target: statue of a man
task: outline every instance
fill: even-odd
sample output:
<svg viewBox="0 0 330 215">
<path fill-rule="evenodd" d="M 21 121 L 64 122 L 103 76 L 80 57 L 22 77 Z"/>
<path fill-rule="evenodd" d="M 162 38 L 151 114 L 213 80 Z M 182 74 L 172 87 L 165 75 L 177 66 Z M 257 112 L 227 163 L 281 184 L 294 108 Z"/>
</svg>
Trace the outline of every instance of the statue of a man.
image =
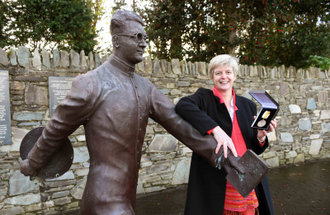
<svg viewBox="0 0 330 215">
<path fill-rule="evenodd" d="M 94 70 L 79 76 L 74 79 L 71 90 L 64 100 L 57 108 L 43 131 L 43 133 L 30 152 L 27 159 L 21 162 L 21 172 L 25 175 L 33 175 L 45 165 L 61 141 L 75 131 L 80 125 L 84 125 L 87 145 L 90 157 L 90 167 L 87 182 L 82 200 L 79 214 L 90 215 L 97 214 L 101 215 L 110 214 L 133 214 L 136 201 L 136 191 L 143 143 L 149 117 L 160 124 L 169 132 L 214 166 L 221 155 L 214 152 L 217 144 L 214 138 L 210 135 L 202 136 L 194 128 L 175 113 L 174 104 L 153 85 L 149 80 L 134 73 L 136 64 L 143 60 L 143 54 L 147 44 L 147 38 L 141 17 L 131 11 L 116 11 L 112 17 L 110 29 L 114 48 L 113 53 L 107 61 Z"/>
</svg>

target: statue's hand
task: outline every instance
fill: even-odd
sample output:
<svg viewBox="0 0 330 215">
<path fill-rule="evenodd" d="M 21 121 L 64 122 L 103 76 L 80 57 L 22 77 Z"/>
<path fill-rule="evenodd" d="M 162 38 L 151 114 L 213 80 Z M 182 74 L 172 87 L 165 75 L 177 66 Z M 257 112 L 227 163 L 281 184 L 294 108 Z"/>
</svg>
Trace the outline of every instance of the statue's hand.
<svg viewBox="0 0 330 215">
<path fill-rule="evenodd" d="M 224 167 L 227 173 L 229 172 L 229 168 L 233 168 L 237 170 L 239 173 L 244 174 L 245 172 L 245 168 L 240 164 L 238 162 L 241 157 L 236 157 L 231 154 L 230 153 L 225 161 Z"/>
<path fill-rule="evenodd" d="M 20 162 L 20 169 L 21 173 L 25 175 L 26 176 L 30 176 L 32 177 L 36 175 L 37 174 L 37 170 L 31 166 L 28 159 L 26 159 Z"/>
<path fill-rule="evenodd" d="M 221 146 L 219 152 L 220 156 L 216 162 L 216 168 L 220 169 L 224 168 L 227 173 L 233 168 L 237 170 L 240 173 L 244 174 L 245 172 L 245 168 L 240 164 L 237 162 L 239 161 L 241 157 L 235 157 L 231 151 L 230 149 L 228 152 L 227 158 L 224 157 L 224 153 L 223 146 Z"/>
</svg>

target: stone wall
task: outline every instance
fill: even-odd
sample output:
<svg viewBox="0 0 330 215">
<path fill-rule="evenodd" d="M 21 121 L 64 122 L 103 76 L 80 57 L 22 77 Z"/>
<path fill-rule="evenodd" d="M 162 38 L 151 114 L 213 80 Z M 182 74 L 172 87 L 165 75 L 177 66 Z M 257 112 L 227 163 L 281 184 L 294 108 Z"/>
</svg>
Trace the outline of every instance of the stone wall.
<svg viewBox="0 0 330 215">
<path fill-rule="evenodd" d="M 96 54 L 89 53 L 87 57 L 83 51 L 79 54 L 73 51 L 67 52 L 55 50 L 49 53 L 43 49 L 40 54 L 37 49 L 32 54 L 26 47 L 19 47 L 17 53 L 14 49 L 8 54 L 0 48 L 0 70 L 9 70 L 11 109 L 12 144 L 0 146 L 0 214 L 55 214 L 77 210 L 83 193 L 89 166 L 89 157 L 86 146 L 83 127 L 79 128 L 69 137 L 74 147 L 74 160 L 71 169 L 61 177 L 52 180 L 40 181 L 31 181 L 19 173 L 19 146 L 24 135 L 30 130 L 38 126 L 45 125 L 49 119 L 49 109 L 48 76 L 74 77 L 98 66 L 107 59 L 107 56 L 101 57 Z M 251 66 L 241 65 L 235 85 L 236 94 L 250 98 L 248 90 L 267 90 L 281 106 L 277 117 L 278 127 L 275 132 L 269 134 L 270 147 L 260 156 L 272 167 L 326 158 L 330 158 L 330 117 L 329 102 L 330 82 L 325 71 L 315 68 L 305 70 L 281 67 L 267 68 L 260 66 Z M 147 129 L 143 150 L 138 188 L 138 194 L 154 192 L 187 183 L 190 164 L 191 151 L 169 134 L 159 125 L 150 119 Z M 148 56 L 136 68 L 136 72 L 142 76 L 149 78 L 152 83 L 175 103 L 183 96 L 194 93 L 199 87 L 212 88 L 213 84 L 207 76 L 207 63 L 203 62 L 192 63 L 173 59 L 169 62 L 165 60 L 156 60 L 152 62 Z"/>
</svg>

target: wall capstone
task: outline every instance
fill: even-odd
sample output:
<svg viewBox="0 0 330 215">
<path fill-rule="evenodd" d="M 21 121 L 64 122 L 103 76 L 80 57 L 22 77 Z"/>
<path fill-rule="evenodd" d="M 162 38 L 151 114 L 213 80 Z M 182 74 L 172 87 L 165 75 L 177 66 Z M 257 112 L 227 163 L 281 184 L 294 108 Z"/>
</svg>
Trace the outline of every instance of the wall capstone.
<svg viewBox="0 0 330 215">
<path fill-rule="evenodd" d="M 10 62 L 12 66 L 16 66 L 17 64 L 16 54 L 16 50 L 15 49 L 11 49 L 10 60 Z"/>
<path fill-rule="evenodd" d="M 34 55 L 32 61 L 32 66 L 36 68 L 37 69 L 41 69 L 41 60 L 39 52 L 37 48 L 34 50 Z"/>
<path fill-rule="evenodd" d="M 18 50 L 18 63 L 22 66 L 26 68 L 28 68 L 30 64 L 30 53 L 29 49 L 23 46 L 20 46 Z"/>
<path fill-rule="evenodd" d="M 42 54 L 42 63 L 45 67 L 49 69 L 50 67 L 51 69 L 50 54 L 50 53 L 43 48 L 41 52 Z"/>
<path fill-rule="evenodd" d="M 1 47 L 0 49 L 0 65 L 8 66 L 9 65 L 8 56 L 7 58 L 7 54 Z"/>
</svg>

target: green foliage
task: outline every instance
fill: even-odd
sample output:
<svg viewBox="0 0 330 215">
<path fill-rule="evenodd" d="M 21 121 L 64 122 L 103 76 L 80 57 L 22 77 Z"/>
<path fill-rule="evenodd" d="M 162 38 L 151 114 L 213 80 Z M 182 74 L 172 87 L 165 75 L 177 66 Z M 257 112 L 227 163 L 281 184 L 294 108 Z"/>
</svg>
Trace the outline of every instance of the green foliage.
<svg viewBox="0 0 330 215">
<path fill-rule="evenodd" d="M 240 59 L 244 63 L 251 64 L 255 63 L 267 66 L 278 66 L 283 64 L 286 66 L 294 66 L 300 68 L 305 68 L 309 66 L 308 59 L 310 55 L 328 56 L 330 48 L 329 16 L 327 11 L 329 11 L 329 5 L 320 0 L 306 1 L 295 0 L 291 1 L 290 0 L 274 1 L 262 1 L 257 9 L 263 13 L 252 26 L 248 35 L 251 38 L 245 38 L 246 44 L 240 47 L 240 57 L 249 58 L 245 60 Z"/>
<path fill-rule="evenodd" d="M 86 52 L 92 51 L 97 42 L 95 38 L 97 35 L 95 25 L 101 14 L 98 0 L 94 5 L 91 1 L 85 0 L 74 0 L 70 1 L 62 0 L 21 0 L 19 1 L 5 1 L 6 9 L 3 14 L 7 21 L 3 23 L 5 25 L 1 33 L 0 44 L 2 47 L 7 46 L 15 47 L 29 44 L 33 49 L 47 47 L 53 48 L 54 46 L 62 50 L 68 50 L 72 49 L 78 51 L 83 50 Z"/>
<path fill-rule="evenodd" d="M 118 1 L 114 1 L 115 5 L 115 6 L 112 7 L 112 13 L 111 11 L 112 15 L 116 10 L 122 10 L 124 6 L 125 7 L 127 5 L 124 0 L 116 0 Z"/>
<path fill-rule="evenodd" d="M 330 24 L 329 3 L 322 0 L 239 0 L 204 0 L 200 1 L 194 0 L 181 1 L 169 0 L 150 0 L 150 6 L 138 10 L 146 22 L 147 33 L 156 47 L 155 51 L 150 51 L 152 58 L 176 58 L 194 61 L 208 61 L 217 54 L 228 53 L 239 57 L 241 63 L 251 65 L 258 64 L 268 66 L 276 66 L 283 65 L 304 68 L 309 66 L 308 60 L 310 55 L 328 56 L 330 49 Z"/>
<path fill-rule="evenodd" d="M 324 57 L 313 55 L 315 56 L 310 56 L 309 60 L 308 61 L 308 62 L 311 66 L 321 68 L 321 70 L 328 70 L 330 67 L 330 59 L 326 57 Z"/>
<path fill-rule="evenodd" d="M 5 24 L 9 22 L 9 17 L 6 16 L 5 13 L 6 12 L 9 10 L 8 6 L 8 2 L 5 0 L 0 0 L 0 47 L 4 47 L 6 45 L 6 41 L 9 41 L 9 35 L 4 33 L 5 29 Z"/>
</svg>

